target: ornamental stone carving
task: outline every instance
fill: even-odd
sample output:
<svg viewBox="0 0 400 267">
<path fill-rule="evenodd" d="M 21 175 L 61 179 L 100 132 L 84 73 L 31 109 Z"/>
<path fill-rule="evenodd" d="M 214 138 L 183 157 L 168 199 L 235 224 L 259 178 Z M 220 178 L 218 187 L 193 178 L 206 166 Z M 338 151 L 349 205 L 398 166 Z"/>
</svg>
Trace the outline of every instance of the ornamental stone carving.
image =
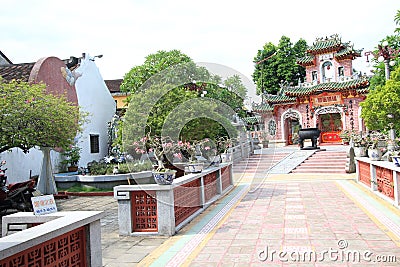
<svg viewBox="0 0 400 267">
<path fill-rule="evenodd" d="M 290 109 L 285 113 L 283 114 L 283 118 L 284 120 L 289 118 L 294 119 L 300 120 L 300 117 L 299 113 L 296 112 L 291 109 Z"/>
<path fill-rule="evenodd" d="M 317 115 L 323 114 L 336 113 L 341 113 L 342 111 L 338 107 L 330 106 L 326 106 L 328 107 L 323 107 L 317 108 L 319 109 L 315 111 L 316 116 Z"/>
</svg>

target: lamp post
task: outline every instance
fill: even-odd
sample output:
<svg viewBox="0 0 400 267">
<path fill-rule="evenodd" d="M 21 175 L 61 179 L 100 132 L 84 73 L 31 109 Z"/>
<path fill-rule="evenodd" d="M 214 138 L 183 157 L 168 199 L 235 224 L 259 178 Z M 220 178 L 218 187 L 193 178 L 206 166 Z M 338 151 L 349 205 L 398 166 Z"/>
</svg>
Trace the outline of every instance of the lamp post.
<svg viewBox="0 0 400 267">
<path fill-rule="evenodd" d="M 393 59 L 399 54 L 400 50 L 400 49 L 394 49 L 390 47 L 387 41 L 385 41 L 381 43 L 383 44 L 378 45 L 378 51 L 379 52 L 375 53 L 371 51 L 367 51 L 363 54 L 367 57 L 367 63 L 369 63 L 369 59 L 368 57 L 372 55 L 376 58 L 377 58 L 378 62 L 383 62 L 385 66 L 385 76 L 386 80 L 390 79 L 390 66 L 394 66 L 396 62 Z"/>
<path fill-rule="evenodd" d="M 387 115 L 388 119 L 389 117 L 390 123 L 388 124 L 390 128 L 389 133 L 389 137 L 391 141 L 392 139 L 392 142 L 395 138 L 395 130 L 393 128 L 394 122 L 393 124 L 394 114 L 390 113 L 388 114 Z"/>
</svg>

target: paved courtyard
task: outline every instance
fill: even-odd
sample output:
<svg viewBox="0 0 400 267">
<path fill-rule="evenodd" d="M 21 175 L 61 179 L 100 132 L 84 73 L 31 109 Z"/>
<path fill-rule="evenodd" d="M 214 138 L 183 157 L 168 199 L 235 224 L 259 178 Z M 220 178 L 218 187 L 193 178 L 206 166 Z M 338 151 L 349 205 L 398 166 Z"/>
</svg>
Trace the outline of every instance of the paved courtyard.
<svg viewBox="0 0 400 267">
<path fill-rule="evenodd" d="M 56 200 L 60 210 L 104 210 L 106 215 L 101 221 L 102 229 L 103 265 L 107 267 L 118 266 L 268 266 L 400 266 L 400 211 L 369 192 L 354 181 L 355 174 L 269 174 L 260 168 L 258 171 L 235 173 L 236 186 L 227 196 L 215 203 L 173 237 L 122 237 L 118 236 L 117 204 L 113 197 L 73 197 L 67 200 Z"/>
</svg>

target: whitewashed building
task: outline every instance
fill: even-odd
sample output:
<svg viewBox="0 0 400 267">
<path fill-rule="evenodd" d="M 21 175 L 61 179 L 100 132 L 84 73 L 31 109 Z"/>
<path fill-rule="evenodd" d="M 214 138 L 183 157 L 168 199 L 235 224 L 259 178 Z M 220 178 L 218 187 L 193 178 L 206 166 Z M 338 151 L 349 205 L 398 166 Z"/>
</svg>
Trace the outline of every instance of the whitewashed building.
<svg viewBox="0 0 400 267">
<path fill-rule="evenodd" d="M 79 58 L 72 58 L 77 62 L 73 67 L 69 61 L 60 59 L 55 57 L 48 57 L 40 59 L 36 62 L 30 63 L 12 64 L 10 60 L 0 60 L 0 75 L 6 80 L 18 79 L 33 82 L 44 82 L 47 86 L 49 92 L 63 93 L 67 92 L 67 99 L 78 104 L 84 112 L 88 113 L 87 122 L 84 126 L 83 132 L 78 135 L 76 139 L 77 144 L 81 149 L 81 158 L 79 162 L 79 167 L 86 167 L 87 163 L 94 160 L 98 160 L 107 155 L 108 147 L 108 143 L 107 124 L 112 118 L 115 113 L 116 105 L 104 81 L 98 68 L 95 63 L 95 57 L 85 54 Z M 30 175 L 39 175 L 42 167 L 43 153 L 37 149 L 32 149 L 26 154 L 19 149 L 15 148 L 10 152 L 4 152 L 0 154 L 0 159 L 7 161 L 7 174 L 10 183 L 27 180 Z M 52 150 L 51 155 L 51 160 L 54 172 L 58 172 L 58 167 L 62 156 L 58 153 Z"/>
</svg>

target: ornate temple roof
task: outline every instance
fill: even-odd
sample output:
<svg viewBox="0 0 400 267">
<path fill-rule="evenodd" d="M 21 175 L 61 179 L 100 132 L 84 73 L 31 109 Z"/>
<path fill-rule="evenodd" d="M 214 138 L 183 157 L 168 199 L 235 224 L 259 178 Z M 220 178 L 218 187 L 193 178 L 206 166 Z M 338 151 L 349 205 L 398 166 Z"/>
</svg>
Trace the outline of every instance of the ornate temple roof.
<svg viewBox="0 0 400 267">
<path fill-rule="evenodd" d="M 339 51 L 335 54 L 335 58 L 339 59 L 337 60 L 350 59 L 354 59 L 357 57 L 361 57 L 361 55 L 362 49 L 356 50 L 354 49 L 353 45 L 348 45 L 343 49 Z"/>
<path fill-rule="evenodd" d="M 298 98 L 305 97 L 312 95 L 317 95 L 324 92 L 345 92 L 354 91 L 360 95 L 366 95 L 369 91 L 369 79 L 365 77 L 360 77 L 362 78 L 341 82 L 336 82 L 322 83 L 312 86 L 304 87 L 306 86 L 287 87 L 278 95 L 264 95 L 263 103 L 253 106 L 253 110 L 263 113 L 264 112 L 273 111 L 275 105 L 293 104 L 297 102 Z"/>
<path fill-rule="evenodd" d="M 281 104 L 288 103 L 292 103 L 296 102 L 296 97 L 292 97 L 287 94 L 285 94 L 285 92 L 279 95 L 266 95 L 265 99 L 264 99 L 266 103 L 270 104 L 268 105 Z"/>
<path fill-rule="evenodd" d="M 333 36 L 322 38 L 317 38 L 313 45 L 309 47 L 306 51 L 306 55 L 304 57 L 297 59 L 297 64 L 301 65 L 305 67 L 307 66 L 311 66 L 316 64 L 316 56 L 321 54 L 332 53 L 334 58 L 339 61 L 339 60 L 350 59 L 354 59 L 361 56 L 362 49 L 358 50 L 354 49 L 353 45 L 349 42 L 343 43 L 340 38 L 337 34 L 331 35 Z"/>
<path fill-rule="evenodd" d="M 245 117 L 241 119 L 247 124 L 257 124 L 262 122 L 262 117 L 260 116 L 254 116 L 250 117 Z"/>
<path fill-rule="evenodd" d="M 321 83 L 313 86 L 307 87 L 303 87 L 299 86 L 295 87 L 289 87 L 285 89 L 285 95 L 288 97 L 296 97 L 305 96 L 313 94 L 318 94 L 318 93 L 327 91 L 330 92 L 337 92 L 353 90 L 362 90 L 363 93 L 367 93 L 369 85 L 369 78 L 362 78 L 356 79 L 343 82 L 337 82 Z"/>
<path fill-rule="evenodd" d="M 267 103 L 261 103 L 259 104 L 253 104 L 253 105 L 252 109 L 257 112 L 266 112 L 273 111 L 273 107 Z"/>
<path fill-rule="evenodd" d="M 337 34 L 336 34 L 329 37 L 321 38 L 317 38 L 313 45 L 311 46 L 307 49 L 307 53 L 315 55 L 320 54 L 339 51 L 340 50 L 344 48 L 344 45 L 341 40 Z"/>
<path fill-rule="evenodd" d="M 309 55 L 306 56 L 298 59 L 297 60 L 297 64 L 301 65 L 305 67 L 306 66 L 311 66 L 316 64 L 316 60 L 315 56 Z"/>
</svg>

